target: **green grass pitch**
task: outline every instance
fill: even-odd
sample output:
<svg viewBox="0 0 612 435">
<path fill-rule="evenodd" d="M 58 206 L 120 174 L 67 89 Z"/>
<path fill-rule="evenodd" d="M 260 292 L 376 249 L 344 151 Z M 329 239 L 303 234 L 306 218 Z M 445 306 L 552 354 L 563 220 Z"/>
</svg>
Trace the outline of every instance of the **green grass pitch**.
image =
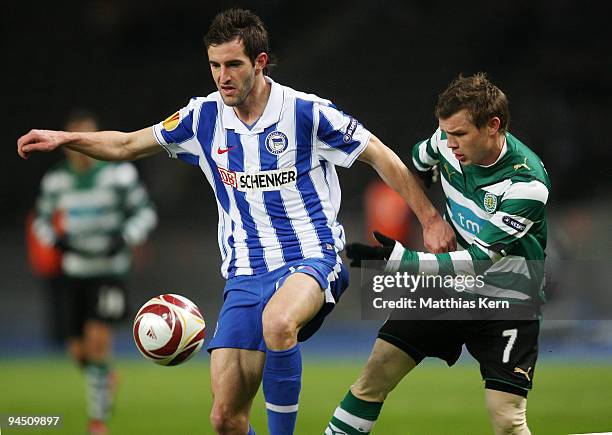
<svg viewBox="0 0 612 435">
<path fill-rule="evenodd" d="M 212 433 L 208 420 L 211 403 L 209 373 L 205 355 L 180 367 L 159 367 L 143 360 L 117 360 L 121 378 L 111 430 L 112 434 L 166 434 L 187 435 Z M 428 362 L 411 373 L 388 398 L 373 433 L 384 435 L 491 434 L 484 405 L 482 384 L 476 364 L 464 363 L 450 369 L 438 362 Z M 534 434 L 561 434 L 612 431 L 612 366 L 601 363 L 565 363 L 541 361 L 538 366 L 534 390 L 529 397 L 528 420 Z M 83 434 L 86 423 L 83 380 L 78 369 L 64 359 L 27 360 L 0 360 L 0 415 L 62 415 L 63 428 L 38 430 L 2 428 L 2 434 L 48 433 Z M 331 414 L 358 373 L 364 361 L 358 358 L 354 360 L 322 360 L 306 359 L 296 434 L 321 434 Z M 265 411 L 260 390 L 252 411 L 251 422 L 259 435 L 267 433 Z"/>
</svg>

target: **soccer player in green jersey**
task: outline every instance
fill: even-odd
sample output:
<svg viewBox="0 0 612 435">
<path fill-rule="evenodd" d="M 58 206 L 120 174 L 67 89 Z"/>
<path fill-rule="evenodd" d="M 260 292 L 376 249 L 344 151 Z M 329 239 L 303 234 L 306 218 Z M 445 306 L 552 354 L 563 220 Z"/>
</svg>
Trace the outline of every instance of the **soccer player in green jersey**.
<svg viewBox="0 0 612 435">
<path fill-rule="evenodd" d="M 352 266 L 362 267 L 362 260 L 385 260 L 387 271 L 448 277 L 484 276 L 483 284 L 463 294 L 476 300 L 504 301 L 522 315 L 497 318 L 438 321 L 425 319 L 403 320 L 400 310 L 395 310 L 381 328 L 366 366 L 335 412 L 324 434 L 361 434 L 370 432 L 387 396 L 407 373 L 426 357 L 439 357 L 452 366 L 458 359 L 464 344 L 479 363 L 485 386 L 486 403 L 495 434 L 530 434 L 526 419 L 527 392 L 531 389 L 538 349 L 539 307 L 543 301 L 543 265 L 546 243 L 546 207 L 550 186 L 549 178 L 539 157 L 508 131 L 509 114 L 507 97 L 481 73 L 479 74 L 455 79 L 439 97 L 436 109 L 439 127 L 432 137 L 415 145 L 412 158 L 416 168 L 424 175 L 438 167 L 446 199 L 446 218 L 452 225 L 462 250 L 443 254 L 429 254 L 406 249 L 398 242 L 376 232 L 380 247 L 355 244 L 347 246 L 347 256 L 353 260 Z"/>
<path fill-rule="evenodd" d="M 52 288 L 57 292 L 58 310 L 61 314 L 61 335 L 66 339 L 70 356 L 83 370 L 86 381 L 89 434 L 107 434 L 107 425 L 111 412 L 115 376 L 111 363 L 112 325 L 127 316 L 125 280 L 131 268 L 131 248 L 144 242 L 157 223 L 157 214 L 144 185 L 140 180 L 135 166 L 128 162 L 118 163 L 103 162 L 69 149 L 64 149 L 67 158 L 45 173 L 37 200 L 33 230 L 38 240 L 61 251 L 61 275 Z M 96 117 L 87 111 L 78 111 L 69 115 L 65 130 L 73 132 L 92 132 L 98 130 Z"/>
</svg>

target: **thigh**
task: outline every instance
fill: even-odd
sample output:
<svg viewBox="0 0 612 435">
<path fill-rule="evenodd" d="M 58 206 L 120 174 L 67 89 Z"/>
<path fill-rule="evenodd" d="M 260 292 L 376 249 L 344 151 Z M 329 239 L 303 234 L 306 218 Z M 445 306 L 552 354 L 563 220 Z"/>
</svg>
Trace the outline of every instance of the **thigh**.
<svg viewBox="0 0 612 435">
<path fill-rule="evenodd" d="M 494 431 L 495 435 L 502 435 L 510 433 L 524 435 L 532 435 L 527 426 L 526 416 L 527 404 L 527 398 L 517 395 L 497 390 L 485 389 L 485 399 L 487 408 Z"/>
<path fill-rule="evenodd" d="M 417 362 L 408 354 L 401 349 L 394 345 L 381 339 L 377 339 L 374 345 L 367 362 L 359 377 L 351 389 L 353 393 L 363 400 L 379 402 L 384 401 L 388 393 L 394 389 L 404 376 L 416 366 Z"/>
<path fill-rule="evenodd" d="M 474 322 L 470 327 L 470 331 L 466 340 L 466 346 L 468 350 L 480 364 L 480 369 L 486 388 L 526 397 L 528 392 L 532 387 L 533 379 L 538 352 L 539 320 L 531 321 L 504 321 Z"/>
<path fill-rule="evenodd" d="M 225 348 L 217 348 L 212 350 L 210 371 L 211 375 L 211 387 L 215 407 L 221 407 L 230 414 L 248 413 L 253 399 L 261 382 L 265 356 L 263 352 L 252 350 Z"/>
<path fill-rule="evenodd" d="M 272 296 L 264 309 L 263 316 L 282 317 L 293 322 L 298 329 L 302 327 L 311 320 L 322 307 L 325 301 L 325 295 L 318 281 L 312 276 L 308 274 L 299 272 L 295 272 L 288 276 Z"/>
<path fill-rule="evenodd" d="M 265 351 L 266 347 L 263 339 L 262 320 L 263 301 L 256 281 L 246 278 L 236 278 L 227 284 L 224 301 L 219 316 L 213 337 L 207 348 L 209 352 L 218 348 L 230 348 Z"/>
<path fill-rule="evenodd" d="M 437 320 L 396 320 L 389 318 L 378 332 L 378 338 L 395 346 L 409 355 L 417 364 L 426 357 L 436 357 L 446 361 L 450 367 L 457 361 L 461 353 L 464 340 L 463 321 Z"/>
<path fill-rule="evenodd" d="M 298 335 L 298 341 L 302 342 L 307 340 L 319 330 L 323 324 L 325 319 L 333 310 L 344 292 L 347 288 L 349 283 L 349 272 L 343 264 L 338 263 L 331 269 L 327 276 L 326 280 L 322 281 L 317 277 L 322 289 L 324 289 L 324 295 L 325 301 L 323 305 L 311 320 L 307 324 L 300 328 Z"/>
<path fill-rule="evenodd" d="M 272 287 L 270 282 L 266 284 L 268 297 L 265 302 L 268 315 L 273 313 L 282 314 L 285 306 L 291 309 L 291 319 L 295 322 L 298 329 L 298 341 L 304 341 L 311 337 L 322 325 L 326 316 L 332 311 L 342 294 L 348 286 L 348 272 L 338 258 L 335 262 L 328 259 L 304 259 L 287 266 L 275 279 Z"/>
<path fill-rule="evenodd" d="M 521 412 L 526 412 L 527 399 L 525 397 L 496 390 L 485 389 L 485 401 L 490 414 L 494 414 L 496 412 L 501 412 L 505 414 L 513 414 L 518 411 Z"/>
<path fill-rule="evenodd" d="M 93 319 L 90 319 L 84 322 L 82 343 L 87 357 L 94 360 L 101 361 L 106 359 L 110 353 L 112 345 L 112 330 L 110 325 L 105 322 Z"/>
<path fill-rule="evenodd" d="M 87 315 L 87 305 L 80 280 L 67 277 L 63 277 L 57 281 L 56 288 L 58 294 L 58 310 L 61 316 L 59 320 L 63 338 L 73 341 L 81 339 L 83 334 L 83 328 Z"/>
</svg>

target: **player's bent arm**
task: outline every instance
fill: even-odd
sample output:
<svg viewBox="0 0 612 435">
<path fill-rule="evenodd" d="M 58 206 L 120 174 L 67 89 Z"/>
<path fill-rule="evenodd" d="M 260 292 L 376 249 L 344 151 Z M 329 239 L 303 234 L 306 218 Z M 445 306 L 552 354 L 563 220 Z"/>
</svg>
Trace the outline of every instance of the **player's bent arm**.
<svg viewBox="0 0 612 435">
<path fill-rule="evenodd" d="M 528 184 L 517 182 L 504 194 L 505 200 L 501 201 L 500 209 L 493 214 L 491 218 L 480 231 L 472 244 L 464 251 L 436 254 L 428 254 L 405 249 L 399 242 L 395 242 L 393 250 L 389 255 L 388 270 L 402 270 L 415 273 L 462 275 L 479 275 L 505 256 L 512 245 L 527 235 L 534 224 L 542 222 L 545 218 L 545 205 L 548 194 L 548 189 L 543 183 L 535 181 Z"/>
<path fill-rule="evenodd" d="M 394 272 L 400 270 L 416 274 L 420 273 L 428 275 L 432 274 L 449 275 L 453 276 L 460 275 L 468 275 L 475 276 L 480 275 L 503 257 L 502 253 L 475 243 L 471 244 L 466 250 L 453 252 L 432 254 L 405 249 L 398 241 L 388 259 L 386 270 L 390 272 Z"/>
<path fill-rule="evenodd" d="M 456 240 L 455 235 L 448 223 L 443 219 L 431 203 L 421 188 L 417 179 L 408 169 L 399 157 L 376 137 L 372 135 L 365 150 L 359 155 L 359 160 L 369 164 L 376 170 L 385 183 L 397 191 L 408 204 L 419 220 L 423 228 L 425 247 L 432 252 L 445 252 L 456 249 Z"/>
<path fill-rule="evenodd" d="M 148 127 L 134 132 L 105 131 L 95 132 L 71 132 L 47 130 L 33 130 L 18 139 L 17 147 L 19 155 L 25 159 L 33 152 L 49 152 L 63 146 L 101 160 L 121 161 L 138 159 L 152 155 L 162 150 L 155 138 L 152 127 Z"/>
</svg>

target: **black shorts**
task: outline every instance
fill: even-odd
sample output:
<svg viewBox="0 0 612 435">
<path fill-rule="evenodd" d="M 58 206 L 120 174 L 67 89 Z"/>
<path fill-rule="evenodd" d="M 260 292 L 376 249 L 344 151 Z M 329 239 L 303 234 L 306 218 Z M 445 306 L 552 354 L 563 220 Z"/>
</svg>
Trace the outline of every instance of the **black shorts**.
<svg viewBox="0 0 612 435">
<path fill-rule="evenodd" d="M 77 278 L 63 277 L 55 284 L 59 295 L 58 301 L 62 335 L 65 338 L 81 337 L 83 333 L 83 326 L 87 320 L 99 320 L 109 323 L 113 323 L 124 319 L 128 314 L 126 291 L 123 281 L 113 278 Z"/>
<path fill-rule="evenodd" d="M 396 346 L 412 357 L 418 365 L 425 357 L 437 357 L 447 362 L 450 367 L 459 359 L 464 343 L 469 352 L 479 363 L 482 377 L 485 382 L 485 388 L 507 392 L 525 397 L 531 388 L 538 352 L 539 320 L 414 320 L 395 320 L 391 318 L 379 329 L 378 338 Z"/>
</svg>

